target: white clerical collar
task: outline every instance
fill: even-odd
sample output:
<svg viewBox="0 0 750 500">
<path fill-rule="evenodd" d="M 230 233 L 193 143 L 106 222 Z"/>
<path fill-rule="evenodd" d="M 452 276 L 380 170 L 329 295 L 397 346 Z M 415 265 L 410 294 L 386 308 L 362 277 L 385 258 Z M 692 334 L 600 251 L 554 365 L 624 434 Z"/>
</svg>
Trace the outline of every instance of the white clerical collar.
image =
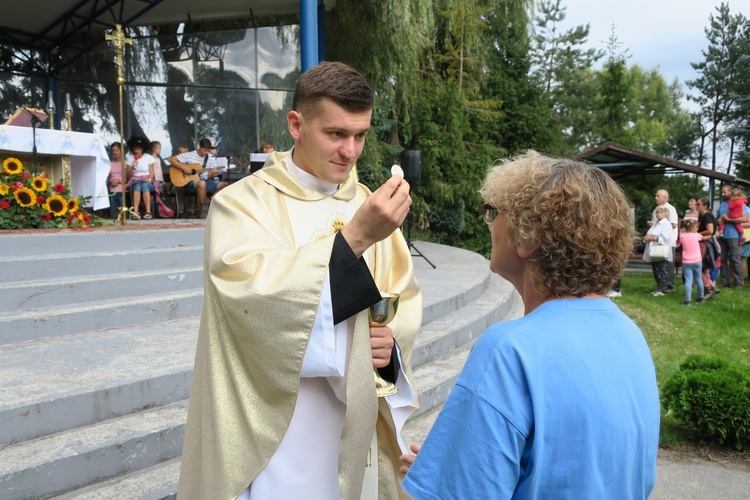
<svg viewBox="0 0 750 500">
<path fill-rule="evenodd" d="M 301 185 L 310 189 L 330 195 L 336 192 L 339 188 L 339 184 L 335 184 L 321 179 L 305 171 L 295 164 L 292 158 L 293 149 L 286 157 L 286 165 L 290 174 L 297 177 Z"/>
</svg>

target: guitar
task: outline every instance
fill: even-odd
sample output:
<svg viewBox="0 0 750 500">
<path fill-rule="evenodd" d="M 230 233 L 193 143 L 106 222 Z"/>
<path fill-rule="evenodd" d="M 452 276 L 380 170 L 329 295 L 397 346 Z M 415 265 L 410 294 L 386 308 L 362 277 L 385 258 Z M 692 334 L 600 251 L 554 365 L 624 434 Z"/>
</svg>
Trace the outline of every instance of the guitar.
<svg viewBox="0 0 750 500">
<path fill-rule="evenodd" d="M 195 163 L 187 165 L 196 173 L 187 174 L 177 167 L 171 166 L 169 171 L 170 181 L 175 187 L 183 187 L 190 182 L 199 180 L 199 174 L 205 170 L 200 164 Z"/>
</svg>

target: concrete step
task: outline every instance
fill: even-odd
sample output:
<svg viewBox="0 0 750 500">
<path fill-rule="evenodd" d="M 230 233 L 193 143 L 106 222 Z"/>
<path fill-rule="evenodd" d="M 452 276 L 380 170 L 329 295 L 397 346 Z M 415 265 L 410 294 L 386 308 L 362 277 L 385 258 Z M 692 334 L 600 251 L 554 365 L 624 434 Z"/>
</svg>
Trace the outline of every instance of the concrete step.
<svg viewBox="0 0 750 500">
<path fill-rule="evenodd" d="M 99 407 L 102 415 L 124 414 L 120 418 L 28 441 L 0 450 L 0 463 L 19 464 L 0 470 L 0 488 L 4 481 L 16 485 L 9 498 L 44 497 L 51 494 L 70 492 L 70 498 L 88 494 L 82 498 L 102 498 L 105 493 L 126 486 L 141 489 L 145 481 L 153 491 L 142 498 L 163 498 L 175 493 L 179 465 L 145 471 L 139 469 L 164 461 L 165 449 L 177 456 L 181 450 L 174 451 L 173 442 L 184 430 L 185 412 L 160 413 L 158 432 L 149 432 L 152 422 L 151 416 L 160 409 L 187 405 L 186 401 L 168 404 L 145 412 L 127 414 L 126 402 L 133 408 L 142 403 L 141 392 L 154 396 L 156 385 L 168 386 L 179 392 L 179 386 L 187 387 L 194 353 L 195 336 L 185 332 L 197 329 L 197 318 L 173 321 L 167 329 L 164 324 L 147 325 L 148 334 L 141 328 L 100 333 L 87 340 L 86 335 L 75 336 L 65 340 L 70 350 L 77 350 L 89 340 L 94 342 L 88 353 L 82 353 L 82 367 L 70 377 L 83 381 L 88 380 L 100 389 L 51 400 L 36 410 L 58 424 L 67 419 L 69 427 L 92 412 L 92 406 Z M 438 405 L 434 398 L 446 396 L 468 352 L 468 346 L 462 346 L 440 359 L 414 371 L 420 402 L 426 408 Z M 140 367 L 146 371 L 169 360 L 174 364 L 169 371 L 177 375 L 172 381 L 166 374 L 141 380 L 136 374 L 130 387 L 121 383 L 122 374 L 92 367 L 96 360 L 100 363 L 109 358 L 108 365 L 132 366 L 133 360 L 142 360 Z M 21 423 L 31 429 L 38 428 L 39 422 L 28 418 L 33 401 L 29 401 L 27 387 L 20 391 L 2 393 L 3 400 L 26 398 L 26 406 L 17 405 L 12 416 L 10 411 L 0 412 L 0 419 L 16 430 Z M 500 296 L 506 297 L 498 309 L 508 311 L 504 303 L 513 300 L 502 283 L 495 283 L 487 293 L 462 309 L 485 312 L 488 316 L 487 322 L 494 322 L 493 311 L 475 303 L 483 300 L 497 304 Z M 444 328 L 464 329 L 471 320 L 459 321 L 460 309 L 436 320 Z M 114 453 L 119 459 L 97 462 L 96 468 L 83 474 L 70 472 L 79 469 L 93 457 L 103 457 Z M 30 343 L 28 355 L 42 355 L 52 352 L 60 353 L 60 346 L 51 347 L 42 343 Z M 119 437 L 99 438 L 102 433 L 99 429 L 129 429 Z M 166 352 L 162 338 L 192 337 L 172 345 L 174 351 Z M 436 390 L 433 382 L 440 373 L 443 391 Z M 128 346 L 141 343 L 141 351 L 135 353 Z M 118 391 L 101 388 L 120 383 Z M 118 478 L 106 485 L 97 483 L 107 478 Z M 16 377 L 23 378 L 34 368 L 28 367 L 26 373 L 17 373 Z M 82 442 L 90 444 L 84 451 L 76 447 Z M 45 479 L 42 486 L 36 486 L 40 473 Z M 35 399 L 47 399 L 48 395 L 39 393 Z M 93 483 L 98 484 L 81 491 L 77 489 Z M 75 457 L 65 460 L 65 453 L 74 453 Z M 127 463 L 119 464 L 124 455 L 129 457 Z M 58 372 L 59 368 L 51 367 L 49 372 Z M 171 389 L 162 387 L 162 392 L 169 393 Z M 68 477 L 76 476 L 77 485 Z M 139 437 L 133 446 L 133 435 Z M 129 450 L 125 455 L 118 450 Z M 123 364 L 123 358 L 132 358 Z"/>
<path fill-rule="evenodd" d="M 174 500 L 176 496 L 181 458 L 176 458 L 117 478 L 106 481 L 52 498 L 56 500 L 95 500 L 119 498 L 131 500 Z"/>
<path fill-rule="evenodd" d="M 44 498 L 74 490 L 93 483 L 145 468 L 178 457 L 181 452 L 187 408 L 187 400 L 89 426 L 0 449 L 0 490 L 5 500 Z"/>
<path fill-rule="evenodd" d="M 0 419 L 0 447 L 99 422 L 148 408 L 175 402 L 188 397 L 198 333 L 199 316 L 196 312 L 190 317 L 85 334 L 66 336 L 56 339 L 0 348 Z"/>
<path fill-rule="evenodd" d="M 419 250 L 438 266 L 434 270 L 425 260 L 418 257 L 413 258 L 415 272 L 423 293 L 423 325 L 454 311 L 473 301 L 483 294 L 489 285 L 491 273 L 488 260 L 478 254 L 461 249 L 425 242 L 418 242 Z"/>
<path fill-rule="evenodd" d="M 31 330 L 36 310 L 16 315 L 14 326 L 0 331 L 14 332 L 13 339 L 6 333 L 0 335 L 6 345 L 0 348 L 0 378 L 7 383 L 0 386 L 0 437 L 0 446 L 11 444 L 130 413 L 139 409 L 175 401 L 187 396 L 197 338 L 200 290 L 174 299 L 173 320 L 163 322 L 153 309 L 159 303 L 154 299 L 132 299 L 138 309 L 134 311 L 130 304 L 117 303 L 114 310 L 97 303 L 86 304 L 79 312 L 88 327 L 100 316 L 109 322 L 98 330 L 80 333 L 62 326 L 49 327 L 56 319 L 51 313 L 46 325 L 37 325 L 39 331 Z M 452 275 L 447 265 L 439 275 L 432 273 L 422 277 L 426 307 L 445 312 L 452 308 L 447 305 L 467 302 L 459 290 L 474 294 L 487 283 L 494 283 L 490 291 L 469 305 L 463 314 L 455 312 L 426 324 L 415 351 L 415 365 L 442 354 L 465 339 L 474 337 L 503 310 L 508 288 L 504 281 L 486 279 L 485 260 L 480 260 L 451 272 L 459 277 L 439 285 L 430 281 Z M 454 261 L 465 261 L 474 254 L 456 249 L 448 249 L 439 252 Z M 132 326 L 112 326 L 113 320 L 131 325 L 140 318 L 143 323 Z M 44 341 L 34 342 L 33 333 L 48 336 Z M 136 313 L 145 307 L 151 308 L 139 318 Z M 191 300 L 196 304 L 192 309 L 184 306 Z M 444 336 L 449 340 L 441 342 L 438 336 Z"/>
<path fill-rule="evenodd" d="M 406 443 L 422 443 L 463 366 L 473 344 L 473 340 L 467 344 L 460 346 L 414 371 L 415 383 L 421 408 L 407 423 L 404 429 L 404 438 Z M 171 499 L 176 497 L 177 485 L 179 474 L 180 458 L 175 459 L 77 490 L 55 498 L 62 500 L 90 500 L 115 497 L 144 500 Z M 523 310 L 518 295 L 514 293 L 507 296 L 505 311 L 497 321 L 519 317 Z M 175 421 L 172 425 L 179 426 L 183 422 Z"/>
<path fill-rule="evenodd" d="M 95 331 L 110 328 L 168 320 L 191 315 L 201 311 L 203 299 L 203 288 L 197 288 L 168 294 L 144 295 L 122 299 L 105 300 L 43 309 L 31 309 L 21 312 L 16 312 L 0 316 L 0 346 Z"/>
<path fill-rule="evenodd" d="M 185 412 L 163 411 L 158 432 L 151 432 L 151 418 L 139 422 L 138 417 L 185 404 L 190 385 L 202 298 L 202 286 L 178 293 L 157 293 L 114 300 L 82 300 L 78 304 L 10 311 L 0 318 L 0 387 L 0 446 L 0 463 L 17 463 L 0 470 L 0 489 L 12 484 L 14 498 L 44 498 L 58 494 L 86 497 L 160 498 L 172 496 L 176 489 L 179 451 L 168 457 L 161 450 L 173 450 L 170 439 L 178 435 L 181 448 Z M 433 358 L 461 353 L 462 342 L 470 342 L 508 308 L 512 300 L 509 285 L 490 273 L 485 258 L 467 251 L 420 242 L 420 250 L 439 266 L 435 270 L 419 257 L 414 259 L 415 270 L 424 294 L 424 327 L 415 350 L 416 365 L 428 366 Z M 170 271 L 157 275 L 141 268 L 139 276 L 132 276 L 138 269 L 117 273 L 108 285 L 100 273 L 80 274 L 70 280 L 45 278 L 34 272 L 35 280 L 0 286 L 0 292 L 24 305 L 38 305 L 45 295 L 65 294 L 65 286 L 80 287 L 75 296 L 90 294 L 98 287 L 121 287 L 123 283 L 169 281 Z M 435 386 L 452 382 L 422 382 L 422 375 L 416 375 L 420 399 L 426 407 L 434 405 Z M 87 433 L 102 426 L 116 426 L 128 421 L 120 439 L 89 438 Z M 175 269 L 191 273 L 191 280 L 197 281 L 202 252 L 192 247 L 188 249 L 197 264 Z M 156 258 L 185 249 L 179 246 L 160 245 L 144 252 Z M 70 456 L 42 455 L 41 448 L 68 450 Z M 60 257 L 72 267 L 84 256 L 78 255 Z M 123 259 L 123 253 L 115 251 L 101 260 Z M 119 452 L 138 448 L 124 457 Z M 80 443 L 92 445 L 80 452 Z M 112 462 L 98 456 L 113 455 Z M 33 257 L 29 256 L 25 265 L 33 264 Z M 14 256 L 16 264 L 25 258 Z"/>
<path fill-rule="evenodd" d="M 72 279 L 81 277 L 162 269 L 197 266 L 202 265 L 203 249 L 202 245 L 180 245 L 175 247 L 134 249 L 91 253 L 80 252 L 43 255 L 7 256 L 0 257 L 0 271 L 7 282 L 28 282 L 55 280 L 67 278 Z M 0 244 L 4 240 L 0 236 Z"/>
<path fill-rule="evenodd" d="M 424 325 L 415 343 L 412 359 L 412 367 L 417 368 L 432 360 L 440 357 L 467 343 L 471 342 L 492 324 L 504 317 L 512 306 L 516 292 L 510 283 L 493 274 L 487 280 L 489 287 L 476 299 Z"/>
<path fill-rule="evenodd" d="M 85 303 L 93 303 L 105 297 L 109 300 L 114 300 L 140 296 L 148 294 L 160 295 L 193 289 L 203 289 L 203 266 L 177 267 L 173 262 L 173 267 L 160 267 L 154 270 L 134 270 L 122 273 L 114 273 L 82 276 L 79 272 L 78 277 L 16 282 L 6 282 L 0 285 L 0 315 L 10 314 L 14 311 L 46 310 L 50 308 Z"/>
<path fill-rule="evenodd" d="M 141 229 L 136 225 L 130 224 L 122 228 L 117 226 L 87 230 L 48 230 L 36 232 L 16 232 L 0 236 L 0 252 L 4 259 L 54 255 L 75 254 L 91 255 L 96 254 L 160 248 L 170 248 L 180 246 L 202 246 L 204 238 L 204 227 L 193 227 L 145 226 Z"/>
</svg>

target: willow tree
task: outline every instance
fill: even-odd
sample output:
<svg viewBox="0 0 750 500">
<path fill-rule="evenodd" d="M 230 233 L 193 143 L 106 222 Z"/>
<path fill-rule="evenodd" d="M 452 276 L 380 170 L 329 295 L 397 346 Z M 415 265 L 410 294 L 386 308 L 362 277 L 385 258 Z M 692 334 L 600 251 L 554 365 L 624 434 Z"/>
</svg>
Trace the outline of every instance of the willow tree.
<svg viewBox="0 0 750 500">
<path fill-rule="evenodd" d="M 404 148 L 400 143 L 399 124 L 408 119 L 409 108 L 406 104 L 411 94 L 424 51 L 432 43 L 434 24 L 432 2 L 424 0 L 338 0 L 335 8 L 326 15 L 327 59 L 347 63 L 362 73 L 376 92 L 376 103 L 373 115 L 373 132 L 366 143 L 365 151 L 358 164 L 360 178 L 369 185 L 378 185 L 384 181 L 390 166 Z"/>
</svg>

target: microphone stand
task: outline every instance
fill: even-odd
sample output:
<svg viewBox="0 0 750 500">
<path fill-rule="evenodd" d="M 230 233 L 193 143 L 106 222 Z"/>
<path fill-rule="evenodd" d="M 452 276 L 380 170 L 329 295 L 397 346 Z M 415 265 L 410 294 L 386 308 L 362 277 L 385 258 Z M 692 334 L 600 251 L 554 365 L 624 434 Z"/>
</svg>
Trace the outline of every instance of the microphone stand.
<svg viewBox="0 0 750 500">
<path fill-rule="evenodd" d="M 32 164 L 33 172 L 37 174 L 37 156 L 36 133 L 36 128 L 44 122 L 41 120 L 32 112 L 24 106 L 21 106 L 24 111 L 30 115 L 30 121 L 32 128 Z"/>
<path fill-rule="evenodd" d="M 429 264 L 430 264 L 434 270 L 437 266 L 429 260 L 421 251 L 415 247 L 411 240 L 412 214 L 411 209 L 407 216 L 407 233 L 406 238 L 409 249 L 415 251 L 417 254 L 411 253 L 411 257 L 421 257 Z"/>
</svg>

